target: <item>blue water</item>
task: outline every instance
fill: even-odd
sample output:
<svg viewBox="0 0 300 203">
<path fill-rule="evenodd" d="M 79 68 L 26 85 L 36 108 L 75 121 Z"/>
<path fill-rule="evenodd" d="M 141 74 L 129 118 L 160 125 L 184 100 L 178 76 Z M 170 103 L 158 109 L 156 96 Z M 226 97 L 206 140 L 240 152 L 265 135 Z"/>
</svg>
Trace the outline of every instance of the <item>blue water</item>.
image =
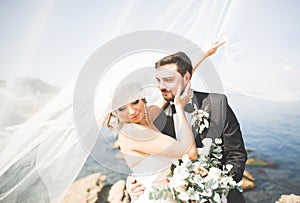
<svg viewBox="0 0 300 203">
<path fill-rule="evenodd" d="M 244 191 L 245 200 L 249 203 L 273 203 L 280 198 L 281 194 L 295 194 L 300 195 L 300 116 L 300 103 L 281 103 L 264 100 L 238 95 L 230 95 L 229 102 L 239 120 L 243 134 L 246 147 L 254 151 L 247 156 L 266 160 L 275 164 L 278 167 L 265 168 L 267 167 L 249 167 L 245 168 L 256 178 L 256 188 L 250 191 Z M 102 140 L 99 139 L 91 155 L 95 158 L 90 157 L 87 161 L 79 175 L 78 178 L 83 177 L 92 173 L 99 172 L 104 173 L 107 177 L 107 184 L 112 183 L 119 179 L 125 179 L 129 171 L 124 160 L 113 158 L 119 153 L 108 144 L 104 145 Z M 108 136 L 107 140 L 112 143 L 114 136 Z"/>
<path fill-rule="evenodd" d="M 254 190 L 243 192 L 248 203 L 261 202 L 275 202 L 283 194 L 300 194 L 300 139 L 300 103 L 281 103 L 255 99 L 243 96 L 235 96 L 230 98 L 230 103 L 237 115 L 240 122 L 246 147 L 254 151 L 247 156 L 270 161 L 279 166 L 274 168 L 249 167 L 245 168 L 254 175 L 256 179 L 256 187 Z"/>
</svg>

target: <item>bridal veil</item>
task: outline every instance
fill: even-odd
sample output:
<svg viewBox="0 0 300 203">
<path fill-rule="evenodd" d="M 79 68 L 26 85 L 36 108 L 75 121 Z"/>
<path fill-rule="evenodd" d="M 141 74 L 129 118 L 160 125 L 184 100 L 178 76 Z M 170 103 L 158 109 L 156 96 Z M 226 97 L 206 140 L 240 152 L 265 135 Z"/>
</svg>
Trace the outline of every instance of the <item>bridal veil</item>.
<svg viewBox="0 0 300 203">
<path fill-rule="evenodd" d="M 133 81 L 140 82 L 144 89 L 147 99 L 151 102 L 159 93 L 156 84 L 154 70 L 154 62 L 171 53 L 182 51 L 186 52 L 194 62 L 200 52 L 200 47 L 191 40 L 196 38 L 205 41 L 217 38 L 231 1 L 223 1 L 203 1 L 200 8 L 195 7 L 195 2 L 184 2 L 184 7 L 179 14 L 176 8 L 183 4 L 176 1 L 169 11 L 163 16 L 162 21 L 171 23 L 167 30 L 162 22 L 153 29 L 138 31 L 119 36 L 104 44 L 89 57 L 76 80 L 66 87 L 40 111 L 18 127 L 0 152 L 0 202 L 60 202 L 67 190 L 76 178 L 78 174 L 92 150 L 96 140 L 102 129 L 102 123 L 108 112 L 112 111 L 112 98 L 116 88 Z M 222 92 L 222 85 L 215 68 L 204 68 L 199 80 L 204 80 L 205 85 L 215 92 Z M 183 29 L 178 27 L 176 23 L 181 20 L 180 16 L 187 16 L 191 10 L 199 9 L 198 15 L 189 16 L 185 19 L 187 27 Z M 202 65 L 212 67 L 211 61 L 207 61 Z M 128 99 L 120 100 L 118 105 L 127 103 Z"/>
</svg>

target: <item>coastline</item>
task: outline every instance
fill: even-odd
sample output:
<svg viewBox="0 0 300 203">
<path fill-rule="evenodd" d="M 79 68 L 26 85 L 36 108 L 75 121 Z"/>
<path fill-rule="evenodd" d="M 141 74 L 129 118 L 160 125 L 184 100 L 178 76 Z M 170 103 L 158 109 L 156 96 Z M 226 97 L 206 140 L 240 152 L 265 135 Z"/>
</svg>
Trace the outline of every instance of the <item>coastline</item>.
<svg viewBox="0 0 300 203">
<path fill-rule="evenodd" d="M 106 184 L 106 176 L 101 173 L 95 173 L 77 180 L 73 184 L 69 189 L 62 203 L 80 203 L 84 202 L 89 203 L 130 203 L 130 198 L 128 192 L 126 191 L 125 180 L 119 180 L 112 184 Z M 247 171 L 243 179 L 243 188 L 245 191 L 250 190 L 255 188 L 255 178 Z M 280 197 L 275 203 L 283 203 L 287 202 L 292 203 L 299 203 L 300 197 L 299 195 L 291 194 L 285 194 Z"/>
</svg>

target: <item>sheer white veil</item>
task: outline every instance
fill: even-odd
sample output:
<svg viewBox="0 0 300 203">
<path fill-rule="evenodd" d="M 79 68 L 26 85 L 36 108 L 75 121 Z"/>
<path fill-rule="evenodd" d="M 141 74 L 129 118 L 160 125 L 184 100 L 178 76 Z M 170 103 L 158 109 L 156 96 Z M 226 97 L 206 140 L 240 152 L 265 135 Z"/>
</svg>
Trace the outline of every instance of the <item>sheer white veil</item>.
<svg viewBox="0 0 300 203">
<path fill-rule="evenodd" d="M 120 99 L 118 104 L 112 104 L 113 94 L 118 87 L 133 82 L 139 82 L 143 88 L 143 93 L 149 102 L 153 101 L 160 93 L 156 86 L 154 67 L 154 62 L 166 55 L 180 51 L 186 52 L 193 62 L 201 52 L 200 48 L 191 41 L 178 34 L 164 31 L 148 30 L 139 31 L 123 35 L 104 44 L 90 56 L 75 81 L 65 88 L 39 112 L 20 126 L 9 139 L 0 155 L 0 202 L 60 202 L 75 179 L 92 150 L 100 131 L 104 128 L 102 124 L 106 116 L 117 106 L 128 103 L 128 99 Z M 229 5 L 226 1 L 219 5 L 211 5 L 205 2 L 195 22 L 193 22 L 194 17 L 189 17 L 186 23 L 190 28 L 185 30 L 175 26 L 176 33 L 183 34 L 191 39 L 192 37 L 206 41 L 215 37 L 219 30 Z M 222 92 L 223 88 L 217 73 L 210 62 L 206 61 L 202 66 L 211 66 L 203 70 L 199 80 L 206 79 L 205 83 L 214 92 Z M 172 20 L 169 12 L 162 21 L 160 27 L 167 27 L 170 20 L 174 21 L 175 25 L 178 19 Z M 211 25 L 201 29 L 197 28 L 204 18 L 209 19 Z M 211 9 L 210 14 L 217 11 L 221 13 L 215 17 L 204 12 L 206 6 Z M 187 4 L 185 9 L 193 9 L 193 4 Z M 183 10 L 184 15 L 191 15 L 187 10 Z"/>
<path fill-rule="evenodd" d="M 146 97 L 148 101 L 154 100 L 160 93 L 156 85 L 154 63 L 165 55 L 179 51 L 184 51 L 190 56 L 201 53 L 200 48 L 187 39 L 175 34 L 161 31 L 140 31 L 119 37 L 99 48 L 87 61 L 75 82 L 64 89 L 38 113 L 23 124 L 17 129 L 0 154 L 0 183 L 1 189 L 0 202 L 59 202 L 76 177 L 91 151 L 103 126 L 103 122 L 109 112 L 137 98 Z M 126 93 L 126 88 L 119 92 L 120 87 L 139 82 L 142 87 L 142 96 L 140 91 L 131 91 Z M 118 100 L 112 101 L 114 94 L 118 94 Z M 140 85 L 135 89 L 140 90 Z"/>
<path fill-rule="evenodd" d="M 73 181 L 87 157 L 88 153 L 79 142 L 73 119 L 72 99 L 72 84 L 58 94 L 56 98 L 49 103 L 39 112 L 19 127 L 14 133 L 0 155 L 0 182 L 1 194 L 0 198 L 1 202 L 44 202 L 55 201 L 56 198 L 61 198 L 56 194 L 62 194 Z"/>
</svg>

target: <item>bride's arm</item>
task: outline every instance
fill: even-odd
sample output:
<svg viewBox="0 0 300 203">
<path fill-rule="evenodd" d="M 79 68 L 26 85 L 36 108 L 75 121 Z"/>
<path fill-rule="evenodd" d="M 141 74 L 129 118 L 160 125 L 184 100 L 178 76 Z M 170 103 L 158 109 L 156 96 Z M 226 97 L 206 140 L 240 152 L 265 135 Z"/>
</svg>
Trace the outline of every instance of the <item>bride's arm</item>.
<svg viewBox="0 0 300 203">
<path fill-rule="evenodd" d="M 180 132 L 180 140 L 178 141 L 162 133 L 140 125 L 131 123 L 132 124 L 125 124 L 122 128 L 119 134 L 119 138 L 120 144 L 121 149 L 125 151 L 134 151 L 139 152 L 143 154 L 154 154 L 168 157 L 173 158 L 181 158 L 183 154 L 187 153 L 191 159 L 195 159 L 197 155 L 196 153 L 196 149 L 192 150 L 195 147 L 194 138 L 190 129 L 184 128 L 189 124 L 183 124 L 181 127 L 181 131 L 188 130 L 184 133 Z M 122 149 L 124 146 L 126 149 Z"/>
<path fill-rule="evenodd" d="M 147 108 L 149 113 L 149 119 L 153 122 L 165 108 L 168 103 L 162 96 L 161 98 L 157 100 L 159 101 L 157 101 Z"/>
<path fill-rule="evenodd" d="M 191 159 L 197 158 L 197 153 L 193 135 L 191 128 L 187 120 L 184 112 L 184 108 L 185 104 L 188 99 L 190 92 L 190 88 L 186 88 L 187 89 L 180 98 L 185 97 L 186 102 L 182 99 L 176 99 L 179 98 L 180 91 L 179 90 L 176 96 L 174 102 L 176 110 L 176 115 L 178 119 L 179 123 L 179 130 L 178 134 L 180 139 L 176 140 L 162 133 L 140 125 L 131 123 L 132 124 L 125 124 L 122 128 L 119 134 L 119 138 L 121 146 L 126 147 L 126 150 L 135 151 L 148 154 L 157 154 L 168 157 L 173 158 L 181 158 L 184 153 L 188 154 Z"/>
<path fill-rule="evenodd" d="M 208 57 L 212 55 L 217 51 L 218 47 L 219 47 L 225 43 L 225 41 L 219 42 L 220 41 L 215 41 L 217 42 L 212 43 L 207 51 L 205 51 L 204 55 L 201 55 L 200 58 L 193 67 L 192 73 L 194 73 L 202 62 Z"/>
</svg>

